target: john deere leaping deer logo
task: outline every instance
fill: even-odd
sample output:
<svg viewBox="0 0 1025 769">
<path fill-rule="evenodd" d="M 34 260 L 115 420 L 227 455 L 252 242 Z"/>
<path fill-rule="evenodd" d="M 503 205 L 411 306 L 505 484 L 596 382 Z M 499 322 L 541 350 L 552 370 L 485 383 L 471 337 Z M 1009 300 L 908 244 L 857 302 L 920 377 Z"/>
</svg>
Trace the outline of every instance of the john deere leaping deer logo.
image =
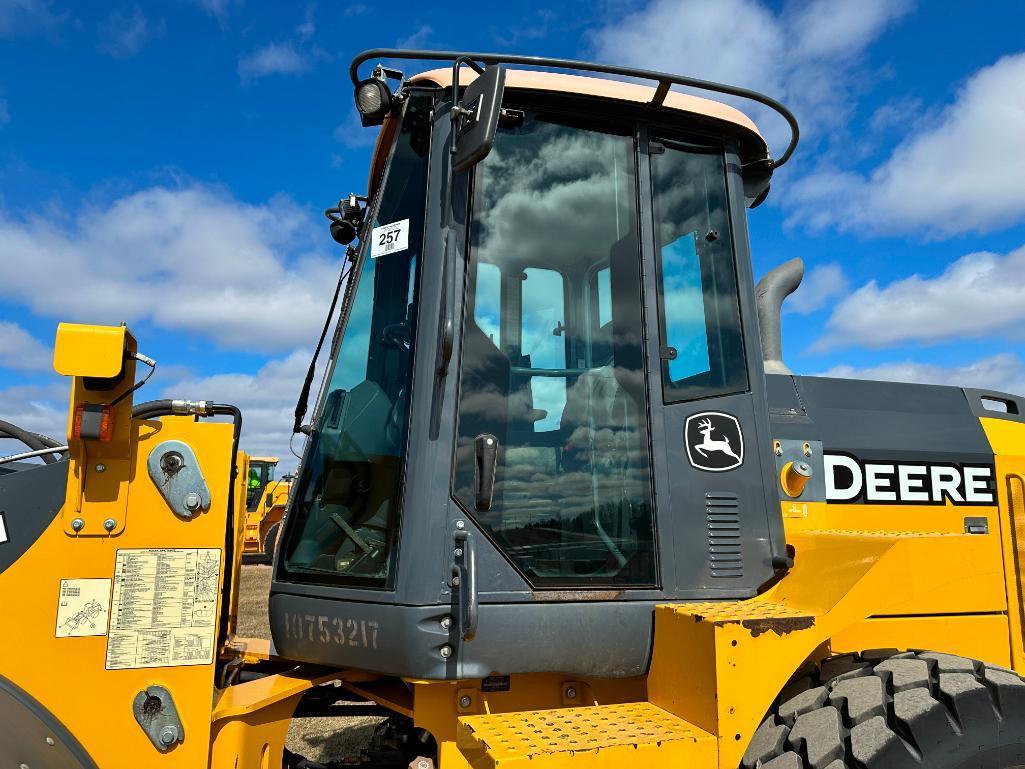
<svg viewBox="0 0 1025 769">
<path fill-rule="evenodd" d="M 720 412 L 702 412 L 688 417 L 684 431 L 684 438 L 689 461 L 695 468 L 712 472 L 720 472 L 739 467 L 743 462 L 744 451 L 742 431 L 738 420 L 732 415 Z"/>
</svg>

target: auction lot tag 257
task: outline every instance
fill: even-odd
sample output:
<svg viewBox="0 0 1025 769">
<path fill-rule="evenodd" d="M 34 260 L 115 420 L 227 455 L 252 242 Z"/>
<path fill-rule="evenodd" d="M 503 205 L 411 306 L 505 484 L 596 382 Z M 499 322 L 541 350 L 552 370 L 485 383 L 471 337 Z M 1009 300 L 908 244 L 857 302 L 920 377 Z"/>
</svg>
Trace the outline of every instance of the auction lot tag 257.
<svg viewBox="0 0 1025 769">
<path fill-rule="evenodd" d="M 409 225 L 409 218 L 393 223 L 373 228 L 371 235 L 372 240 L 370 257 L 374 258 L 408 249 Z"/>
</svg>

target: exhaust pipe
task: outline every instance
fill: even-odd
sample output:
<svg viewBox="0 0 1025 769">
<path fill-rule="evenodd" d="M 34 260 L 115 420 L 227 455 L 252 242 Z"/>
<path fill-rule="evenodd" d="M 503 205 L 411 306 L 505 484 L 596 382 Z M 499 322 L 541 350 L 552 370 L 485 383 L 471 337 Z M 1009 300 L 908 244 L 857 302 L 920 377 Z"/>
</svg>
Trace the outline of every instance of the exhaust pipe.
<svg viewBox="0 0 1025 769">
<path fill-rule="evenodd" d="M 802 259 L 794 258 L 778 266 L 762 277 L 755 287 L 757 308 L 764 369 L 766 374 L 782 374 L 789 375 L 793 372 L 783 363 L 782 356 L 781 321 L 781 307 L 785 298 L 796 290 L 802 281 L 804 273 L 804 264 Z"/>
</svg>

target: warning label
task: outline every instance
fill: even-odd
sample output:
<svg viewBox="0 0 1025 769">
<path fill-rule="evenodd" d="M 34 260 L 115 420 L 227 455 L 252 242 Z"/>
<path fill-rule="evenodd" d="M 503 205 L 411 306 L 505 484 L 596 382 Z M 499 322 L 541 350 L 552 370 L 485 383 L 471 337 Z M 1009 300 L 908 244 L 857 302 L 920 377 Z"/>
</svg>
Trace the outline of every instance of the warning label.
<svg viewBox="0 0 1025 769">
<path fill-rule="evenodd" d="M 64 579 L 60 581 L 55 637 L 73 637 L 101 636 L 107 634 L 107 629 L 111 591 L 111 580 L 104 578 L 93 579 Z"/>
<path fill-rule="evenodd" d="M 220 549 L 134 549 L 117 551 L 106 662 L 106 669 L 120 669 L 207 664 L 213 663 L 221 553 Z"/>
</svg>

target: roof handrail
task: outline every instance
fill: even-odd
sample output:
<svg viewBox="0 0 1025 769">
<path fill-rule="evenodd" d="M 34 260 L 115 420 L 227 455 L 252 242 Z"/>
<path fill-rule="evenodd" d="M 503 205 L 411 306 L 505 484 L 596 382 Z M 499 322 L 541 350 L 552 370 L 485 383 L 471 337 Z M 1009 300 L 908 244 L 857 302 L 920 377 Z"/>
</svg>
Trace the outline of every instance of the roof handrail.
<svg viewBox="0 0 1025 769">
<path fill-rule="evenodd" d="M 671 86 L 677 85 L 744 98 L 767 106 L 784 118 L 791 130 L 791 140 L 777 161 L 767 158 L 772 168 L 777 168 L 785 164 L 793 155 L 799 140 L 799 126 L 796 118 L 788 108 L 773 98 L 752 90 L 681 75 L 614 65 L 607 65 L 569 59 L 497 53 L 475 53 L 412 49 L 375 48 L 366 50 L 356 55 L 350 64 L 349 75 L 355 87 L 360 81 L 358 70 L 361 65 L 370 59 L 395 59 L 437 61 L 454 61 L 461 59 L 487 64 L 503 64 L 550 67 L 623 76 L 656 81 L 657 87 L 649 106 L 661 107 Z"/>
</svg>

